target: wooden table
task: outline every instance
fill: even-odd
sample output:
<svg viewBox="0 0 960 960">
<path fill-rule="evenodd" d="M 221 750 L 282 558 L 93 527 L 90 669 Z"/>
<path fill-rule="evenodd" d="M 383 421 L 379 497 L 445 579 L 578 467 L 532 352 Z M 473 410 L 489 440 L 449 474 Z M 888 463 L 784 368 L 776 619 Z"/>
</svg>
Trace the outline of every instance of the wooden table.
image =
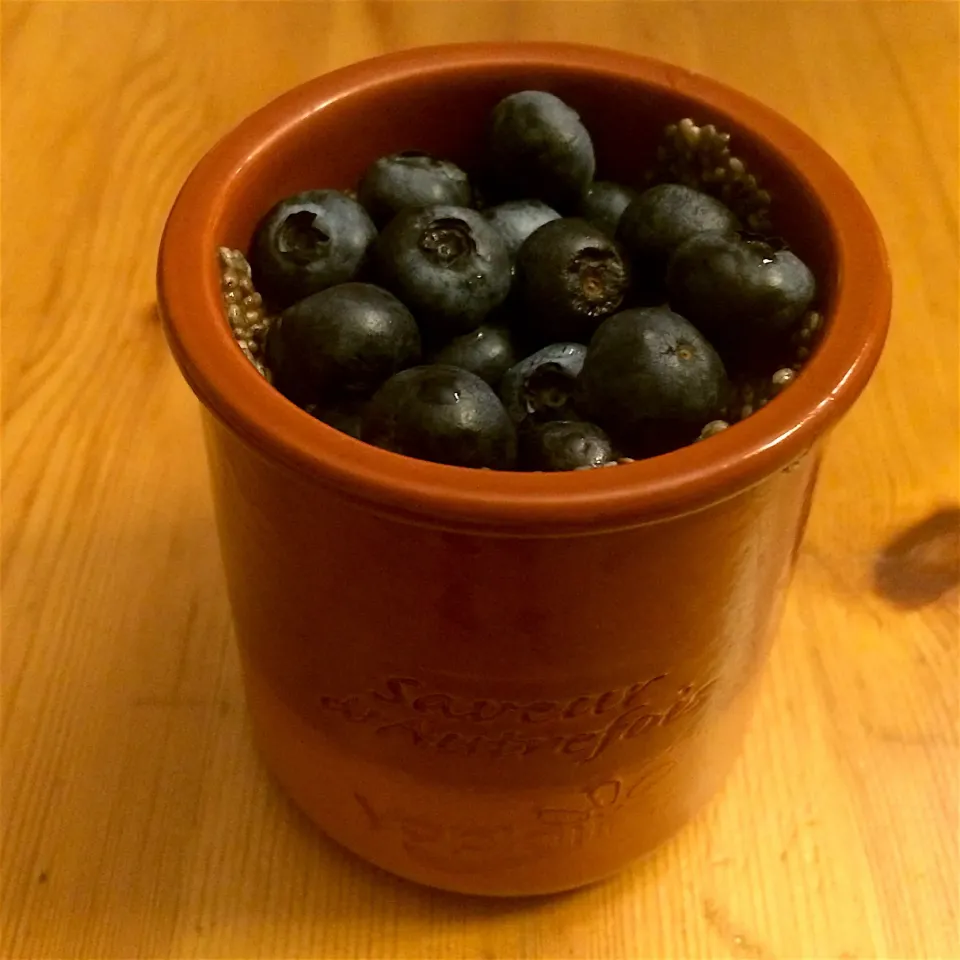
<svg viewBox="0 0 960 960">
<path fill-rule="evenodd" d="M 3 3 L 3 138 L 3 957 L 35 958 L 381 958 L 905 958 L 958 956 L 958 626 L 957 7 L 942 3 L 448 3 Z M 603 885 L 564 897 L 516 903 L 467 900 L 412 886 L 366 866 L 316 834 L 275 789 L 251 748 L 215 540 L 195 403 L 171 362 L 154 313 L 154 264 L 159 231 L 180 183 L 208 145 L 253 108 L 313 74 L 382 51 L 447 39 L 572 38 L 660 55 L 757 94 L 817 137 L 859 183 L 884 228 L 895 272 L 896 308 L 889 346 L 877 378 L 832 443 L 791 599 L 746 749 L 723 796 L 648 862 Z"/>
</svg>

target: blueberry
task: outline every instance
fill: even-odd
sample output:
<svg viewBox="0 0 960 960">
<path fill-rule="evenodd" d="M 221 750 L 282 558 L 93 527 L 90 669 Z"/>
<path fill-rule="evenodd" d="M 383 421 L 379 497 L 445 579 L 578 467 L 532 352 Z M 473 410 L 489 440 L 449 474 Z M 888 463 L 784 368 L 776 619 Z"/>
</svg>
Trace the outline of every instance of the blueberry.
<svg viewBox="0 0 960 960">
<path fill-rule="evenodd" d="M 555 95 L 547 92 L 532 90 L 515 93 L 501 100 L 493 110 L 488 131 L 488 156 L 491 172 L 508 198 L 537 197 L 558 210 L 567 211 L 575 208 L 580 196 L 593 177 L 595 168 L 594 150 L 590 136 L 576 112 Z"/>
<path fill-rule="evenodd" d="M 629 286 L 629 270 L 616 243 L 598 228 L 579 218 L 564 218 L 547 223 L 534 232 L 521 247 L 516 264 L 516 283 L 519 297 L 528 311 L 528 321 L 547 340 L 587 341 L 603 318 L 615 312 L 621 305 Z"/>
<path fill-rule="evenodd" d="M 453 366 L 437 364 L 412 368 L 395 375 L 382 386 L 365 408 L 360 435 L 364 441 L 391 451 L 420 459 L 466 467 L 501 469 L 512 469 L 516 459 L 516 431 L 500 400 L 490 386 L 471 372 Z"/>
<path fill-rule="evenodd" d="M 450 206 L 435 206 L 421 209 L 408 209 L 398 214 L 378 237 L 374 250 L 376 269 L 384 285 L 402 299 L 422 322 L 441 338 L 476 329 L 490 312 L 504 301 L 511 286 L 511 263 L 505 244 L 495 229 L 474 209 Z"/>
<path fill-rule="evenodd" d="M 515 346 L 508 328 L 484 324 L 474 330 L 453 339 L 433 355 L 432 362 L 460 367 L 475 374 L 496 389 L 507 370 L 516 363 Z"/>
<path fill-rule="evenodd" d="M 376 228 L 361 204 L 336 190 L 312 190 L 291 196 L 274 205 L 261 220 L 255 230 L 249 257 L 255 285 L 271 305 L 281 309 L 311 294 L 355 278 L 363 265 L 367 251 L 376 236 Z"/>
<path fill-rule="evenodd" d="M 625 209 L 641 195 L 636 190 L 610 181 L 594 181 L 587 189 L 580 200 L 579 215 L 612 237 L 616 236 L 618 226 Z"/>
<path fill-rule="evenodd" d="M 533 199 L 505 201 L 485 210 L 484 215 L 499 232 L 505 243 L 511 258 L 515 258 L 524 241 L 537 229 L 544 224 L 560 218 L 560 214 L 541 201 Z"/>
<path fill-rule="evenodd" d="M 359 183 L 358 198 L 378 226 L 382 227 L 402 209 L 440 205 L 470 206 L 472 199 L 471 187 L 467 174 L 455 164 L 414 150 L 380 157 L 368 167 Z"/>
<path fill-rule="evenodd" d="M 589 346 L 578 383 L 578 398 L 587 415 L 603 427 L 633 455 L 649 455 L 694 441 L 704 423 L 714 419 L 725 402 L 728 385 L 724 365 L 716 351 L 689 321 L 665 307 L 626 310 L 607 319 L 596 332 Z"/>
<path fill-rule="evenodd" d="M 332 427 L 355 438 L 360 440 L 362 418 L 364 407 L 364 400 L 347 400 L 320 406 L 311 406 L 306 409 L 311 415 Z"/>
<path fill-rule="evenodd" d="M 671 259 L 667 274 L 667 287 L 671 305 L 699 328 L 729 360 L 739 353 L 763 352 L 767 346 L 782 340 L 809 307 L 816 291 L 815 279 L 808 267 L 792 252 L 766 241 L 737 234 L 704 233 L 691 238 L 678 248 Z"/>
<path fill-rule="evenodd" d="M 527 420 L 535 421 L 576 419 L 574 396 L 576 385 L 587 351 L 586 346 L 576 343 L 554 343 L 528 356 L 513 367 L 504 376 L 499 392 L 509 415 L 515 423 L 520 424 Z"/>
<path fill-rule="evenodd" d="M 736 215 L 720 201 L 695 189 L 677 184 L 668 183 L 655 186 L 643 192 L 623 213 L 617 233 L 617 239 L 621 242 L 635 269 L 638 282 L 661 293 L 670 256 L 685 241 L 696 234 L 706 231 L 726 232 L 736 230 L 739 226 Z"/>
<path fill-rule="evenodd" d="M 369 396 L 386 379 L 403 368 L 419 361 L 421 346 L 418 328 L 409 310 L 393 295 L 375 285 L 355 282 L 339 285 L 309 296 L 285 310 L 271 328 L 268 338 L 267 360 L 277 389 L 297 404 L 317 403 L 330 398 Z"/>
<path fill-rule="evenodd" d="M 613 461 L 614 456 L 611 440 L 602 429 L 593 424 L 580 421 L 562 420 L 536 424 L 520 432 L 520 464 L 522 469 L 533 471 L 560 471 L 598 467 Z"/>
</svg>

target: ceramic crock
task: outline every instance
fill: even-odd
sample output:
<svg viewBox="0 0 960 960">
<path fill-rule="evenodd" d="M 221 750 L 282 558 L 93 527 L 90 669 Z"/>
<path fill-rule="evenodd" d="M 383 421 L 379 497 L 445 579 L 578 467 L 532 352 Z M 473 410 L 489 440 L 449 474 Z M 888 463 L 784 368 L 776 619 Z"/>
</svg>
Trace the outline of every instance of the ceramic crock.
<svg viewBox="0 0 960 960">
<path fill-rule="evenodd" d="M 558 44 L 472 44 L 412 50 L 359 63 L 307 82 L 250 116 L 205 155 L 183 187 L 166 225 L 159 262 L 159 301 L 173 355 L 202 406 L 220 542 L 254 731 L 267 764 L 287 792 L 325 832 L 364 858 L 405 877 L 446 889 L 492 895 L 537 894 L 576 887 L 615 872 L 674 833 L 719 787 L 739 749 L 802 534 L 824 438 L 862 391 L 880 355 L 890 312 L 889 274 L 879 230 L 858 191 L 825 151 L 791 123 L 747 96 L 677 67 L 608 50 Z M 634 183 L 652 158 L 657 130 L 683 116 L 721 127 L 775 196 L 775 226 L 818 275 L 827 330 L 811 361 L 788 389 L 749 419 L 709 440 L 635 465 L 558 475 L 478 471 L 413 460 L 360 443 L 299 411 L 262 379 L 233 342 L 220 299 L 217 248 L 246 248 L 256 221 L 278 198 L 312 186 L 351 187 L 366 164 L 382 154 L 415 147 L 468 165 L 479 153 L 485 115 L 500 97 L 530 87 L 553 91 L 575 107 L 593 135 L 602 176 Z"/>
</svg>

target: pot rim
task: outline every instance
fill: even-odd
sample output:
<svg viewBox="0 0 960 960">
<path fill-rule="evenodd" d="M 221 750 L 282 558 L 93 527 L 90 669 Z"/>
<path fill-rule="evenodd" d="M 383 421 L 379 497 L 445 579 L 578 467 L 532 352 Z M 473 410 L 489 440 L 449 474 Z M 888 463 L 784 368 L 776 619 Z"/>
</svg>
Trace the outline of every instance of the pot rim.
<svg viewBox="0 0 960 960">
<path fill-rule="evenodd" d="M 880 231 L 861 194 L 836 162 L 806 133 L 760 102 L 707 77 L 649 58 L 580 44 L 511 42 L 454 44 L 405 50 L 346 66 L 300 85 L 248 116 L 203 157 L 183 185 L 164 228 L 158 264 L 158 300 L 168 340 L 182 373 L 199 399 L 218 419 L 270 460 L 376 509 L 407 518 L 513 531 L 572 532 L 631 526 L 698 509 L 737 494 L 802 456 L 852 405 L 873 373 L 886 337 L 891 301 L 889 266 Z M 217 254 L 220 226 L 236 179 L 286 132 L 329 105 L 367 90 L 425 74 L 441 82 L 446 74 L 532 64 L 610 79 L 625 77 L 699 101 L 709 112 L 731 115 L 795 171 L 825 212 L 838 254 L 836 284 L 820 346 L 790 388 L 744 421 L 705 442 L 615 468 L 559 474 L 474 470 L 412 459 L 368 445 L 323 424 L 288 401 L 261 377 L 235 344 L 223 311 Z"/>
</svg>

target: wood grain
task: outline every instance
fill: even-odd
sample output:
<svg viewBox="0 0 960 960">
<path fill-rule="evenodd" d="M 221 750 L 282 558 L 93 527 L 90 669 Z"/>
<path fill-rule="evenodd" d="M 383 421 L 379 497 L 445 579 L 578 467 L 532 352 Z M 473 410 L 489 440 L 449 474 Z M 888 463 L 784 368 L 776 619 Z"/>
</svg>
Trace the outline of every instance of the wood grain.
<svg viewBox="0 0 960 960">
<path fill-rule="evenodd" d="M 958 921 L 958 436 L 957 6 L 937 2 L 447 3 L 2 3 L 3 349 L 2 944 L 9 958 L 285 957 L 538 958 L 952 958 L 960 956 Z M 155 251 L 165 215 L 186 173 L 211 143 L 250 110 L 308 76 L 381 51 L 450 39 L 571 38 L 657 55 L 718 77 L 764 99 L 817 137 L 857 181 L 882 224 L 895 272 L 896 310 L 888 349 L 873 385 L 834 436 L 787 611 L 745 752 L 725 792 L 702 817 L 649 860 L 609 883 L 568 896 L 518 904 L 467 900 L 413 887 L 361 864 L 315 833 L 272 786 L 250 746 L 217 551 L 194 401 L 168 356 L 152 307 Z"/>
</svg>

